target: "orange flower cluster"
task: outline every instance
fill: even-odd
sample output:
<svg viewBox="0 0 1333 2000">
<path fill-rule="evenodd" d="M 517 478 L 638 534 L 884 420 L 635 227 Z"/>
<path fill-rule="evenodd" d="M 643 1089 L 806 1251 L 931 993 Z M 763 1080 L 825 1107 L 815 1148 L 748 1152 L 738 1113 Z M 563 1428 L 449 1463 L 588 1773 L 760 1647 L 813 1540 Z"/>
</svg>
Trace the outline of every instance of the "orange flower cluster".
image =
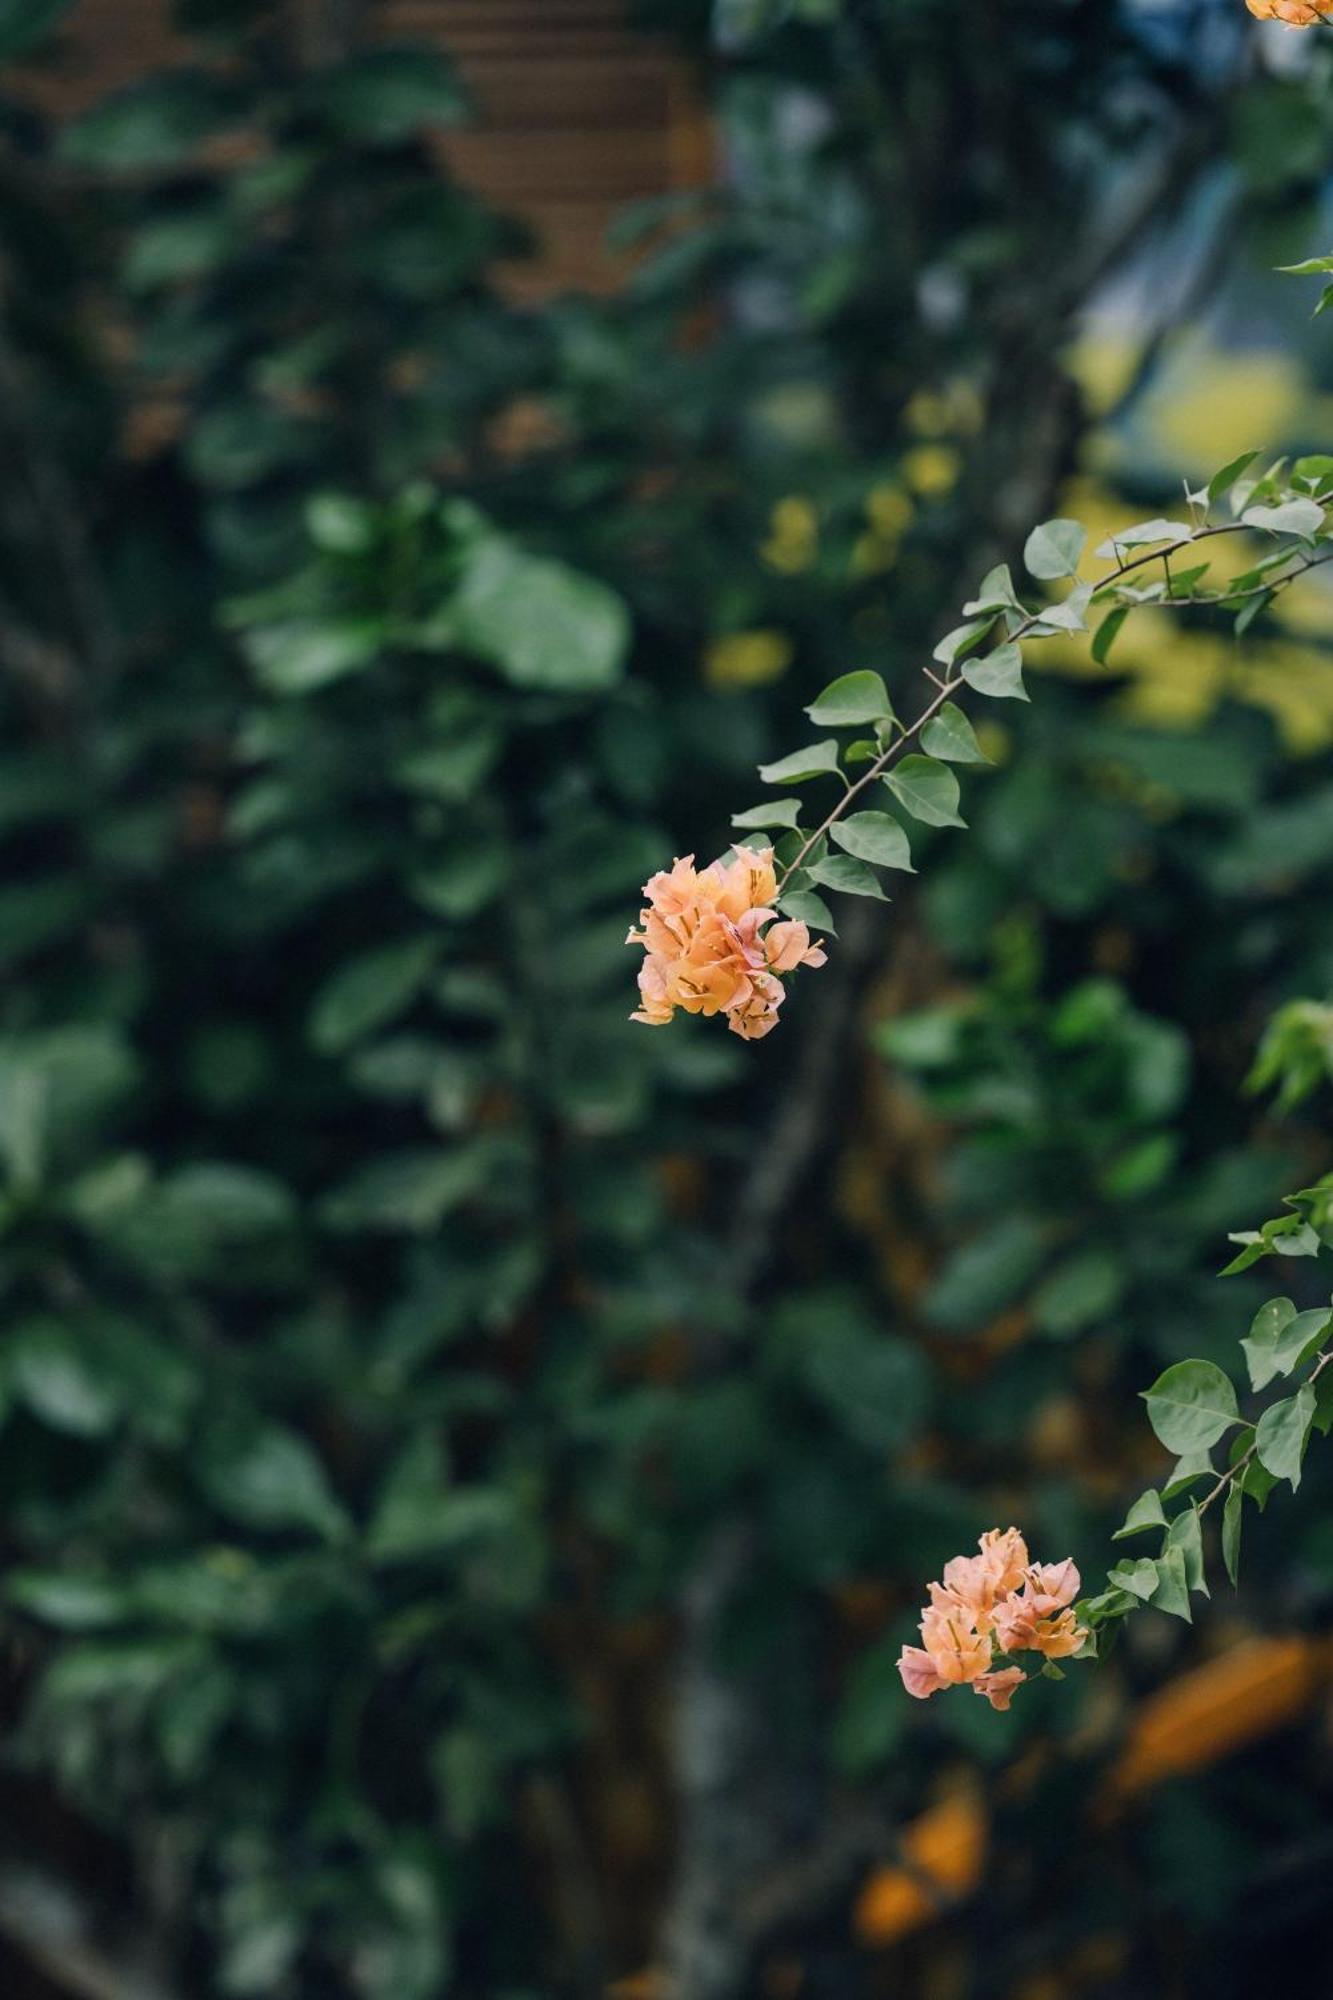
<svg viewBox="0 0 1333 2000">
<path fill-rule="evenodd" d="M 1290 28 L 1302 29 L 1317 25 L 1321 19 L 1333 19 L 1333 0 L 1246 0 L 1247 9 L 1258 19 L 1280 21 Z"/>
<path fill-rule="evenodd" d="M 649 904 L 640 912 L 641 929 L 629 931 L 627 943 L 643 946 L 646 955 L 638 977 L 641 1006 L 630 1018 L 650 1026 L 666 1025 L 678 1007 L 691 1014 L 725 1014 L 731 1031 L 747 1039 L 759 1039 L 775 1027 L 784 992 L 781 976 L 802 965 L 821 966 L 827 957 L 801 920 L 775 920 L 777 885 L 772 849 L 753 850 L 742 846 L 698 872 L 691 856 L 676 859 L 671 869 L 654 875 L 643 888 Z"/>
<path fill-rule="evenodd" d="M 1007 1710 L 1017 1688 L 1028 1676 L 1016 1665 L 995 1667 L 996 1656 L 1033 1650 L 1051 1661 L 1077 1653 L 1087 1636 L 1070 1608 L 1080 1589 L 1080 1573 L 1071 1558 L 1054 1565 L 1031 1564 L 1024 1537 L 1013 1527 L 1004 1531 L 992 1530 L 981 1536 L 978 1556 L 956 1558 L 946 1566 L 942 1583 L 932 1583 L 921 1621 L 922 1647 L 904 1647 L 897 1666 L 908 1693 L 921 1700 L 950 1685 L 969 1685 L 997 1710 Z"/>
</svg>

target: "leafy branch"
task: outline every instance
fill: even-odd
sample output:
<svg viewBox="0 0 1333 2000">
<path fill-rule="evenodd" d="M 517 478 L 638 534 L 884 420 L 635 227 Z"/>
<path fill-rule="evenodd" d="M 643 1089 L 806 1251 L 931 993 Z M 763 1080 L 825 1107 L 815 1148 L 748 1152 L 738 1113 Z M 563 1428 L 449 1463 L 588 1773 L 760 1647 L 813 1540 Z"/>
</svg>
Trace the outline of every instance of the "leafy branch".
<svg viewBox="0 0 1333 2000">
<path fill-rule="evenodd" d="M 759 769 L 760 780 L 785 794 L 734 816 L 736 830 L 774 833 L 779 906 L 785 914 L 828 931 L 835 927 L 822 891 L 883 899 L 878 870 L 912 871 L 911 845 L 902 821 L 887 809 L 864 809 L 881 783 L 903 815 L 928 826 L 962 826 L 959 779 L 952 767 L 989 761 L 960 702 L 966 695 L 1027 700 L 1022 674 L 1025 644 L 1054 636 L 1087 633 L 1092 611 L 1104 612 L 1091 639 L 1092 658 L 1105 665 L 1129 616 L 1142 607 L 1217 608 L 1234 613 L 1236 631 L 1243 634 L 1291 583 L 1333 561 L 1328 505 L 1333 501 L 1333 457 L 1309 456 L 1250 477 L 1257 452 L 1233 460 L 1198 490 L 1185 489 L 1187 519 L 1149 519 L 1118 532 L 1095 552 L 1113 565 L 1100 579 L 1080 580 L 1087 533 L 1077 521 L 1058 518 L 1035 527 L 1026 542 L 1023 561 L 1030 577 L 1045 586 L 1069 581 L 1064 599 L 1033 604 L 1020 597 L 1007 564 L 993 567 L 962 611 L 962 622 L 940 641 L 925 672 L 934 692 L 911 723 L 899 720 L 883 678 L 872 670 L 857 670 L 832 681 L 805 710 L 814 724 L 836 732 Z M 1221 538 L 1259 534 L 1275 545 L 1237 576 L 1209 582 L 1211 560 L 1191 561 L 1203 545 Z M 827 776 L 839 778 L 843 792 L 812 829 L 803 825 L 799 788 Z"/>
</svg>

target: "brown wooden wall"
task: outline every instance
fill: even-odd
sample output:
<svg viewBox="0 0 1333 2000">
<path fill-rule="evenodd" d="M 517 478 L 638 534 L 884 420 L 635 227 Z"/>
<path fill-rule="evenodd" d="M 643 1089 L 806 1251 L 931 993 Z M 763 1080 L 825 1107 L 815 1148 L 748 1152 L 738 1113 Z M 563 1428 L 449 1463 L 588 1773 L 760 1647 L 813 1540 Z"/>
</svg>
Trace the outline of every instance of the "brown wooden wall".
<svg viewBox="0 0 1333 2000">
<path fill-rule="evenodd" d="M 629 201 L 699 181 L 709 167 L 706 127 L 682 66 L 661 42 L 631 33 L 625 22 L 626 0 L 379 0 L 371 12 L 377 31 L 396 38 L 437 40 L 459 65 L 478 103 L 477 128 L 449 140 L 449 151 L 463 176 L 494 202 L 531 220 L 545 245 L 542 261 L 528 280 L 543 289 L 608 286 L 618 273 L 602 242 L 610 218 Z M 81 0 L 65 31 L 56 63 L 30 75 L 33 88 L 53 109 L 72 110 L 188 52 L 171 34 L 169 0 Z"/>
</svg>

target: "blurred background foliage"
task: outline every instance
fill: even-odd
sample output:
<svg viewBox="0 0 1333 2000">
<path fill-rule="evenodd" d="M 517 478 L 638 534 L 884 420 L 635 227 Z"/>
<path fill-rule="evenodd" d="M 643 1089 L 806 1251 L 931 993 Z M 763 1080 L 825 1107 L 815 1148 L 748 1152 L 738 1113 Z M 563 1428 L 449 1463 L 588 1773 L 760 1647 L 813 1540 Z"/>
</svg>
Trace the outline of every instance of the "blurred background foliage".
<svg viewBox="0 0 1333 2000">
<path fill-rule="evenodd" d="M 1186 1351 L 1235 1369 L 1250 1280 L 1215 1287 L 1226 1238 L 1325 1165 L 1318 1091 L 1281 1118 L 1240 1088 L 1271 1010 L 1333 986 L 1330 607 L 1312 580 L 1246 638 L 1136 618 L 1107 669 L 1065 655 L 1017 721 L 989 722 L 972 828 L 923 840 L 920 882 L 857 922 L 763 1046 L 633 1029 L 628 927 L 644 876 L 675 852 L 712 853 L 830 675 L 872 664 L 910 707 L 921 661 L 983 569 L 1057 507 L 1105 528 L 1162 507 L 1233 451 L 1327 446 L 1333 363 L 1300 285 L 1268 275 L 1319 241 L 1333 95 L 1317 38 L 1255 32 L 1238 4 L 932 6 L 924 0 L 655 0 L 642 25 L 686 51 L 715 126 L 717 174 L 624 216 L 633 273 L 617 293 L 518 299 L 512 264 L 538 246 L 456 181 L 442 139 L 470 113 L 444 42 L 385 42 L 373 6 L 178 0 L 187 56 L 71 119 L 38 109 L 81 6 L 0 4 L 0 436 L 0 956 L 0 1477 L 5 1551 L 0 1953 L 6 1994 L 338 2000 L 952 1996 L 1240 1995 L 1317 1949 L 1330 1853 L 1330 1473 L 1314 1451 L 1300 1497 L 1258 1522 L 1240 1595 L 1187 1628 L 1147 1612 L 1106 1668 L 1029 1689 L 1007 1717 L 961 1698 L 915 1710 L 891 1666 L 928 1575 L 995 1521 L 1097 1574 L 1127 1496 L 1161 1468 L 1134 1392 Z"/>
</svg>

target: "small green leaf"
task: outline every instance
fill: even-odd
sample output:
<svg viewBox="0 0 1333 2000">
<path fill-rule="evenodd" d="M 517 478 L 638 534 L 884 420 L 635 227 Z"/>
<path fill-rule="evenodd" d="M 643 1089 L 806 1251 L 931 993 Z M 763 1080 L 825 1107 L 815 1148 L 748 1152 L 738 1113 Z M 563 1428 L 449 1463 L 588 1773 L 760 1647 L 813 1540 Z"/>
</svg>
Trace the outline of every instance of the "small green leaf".
<svg viewBox="0 0 1333 2000">
<path fill-rule="evenodd" d="M 848 853 L 862 860 L 879 866 L 914 872 L 907 835 L 897 820 L 887 813 L 868 811 L 854 814 L 845 820 L 834 823 L 830 830 L 830 838 Z"/>
<path fill-rule="evenodd" d="M 1209 1361 L 1189 1359 L 1170 1366 L 1143 1395 L 1154 1432 L 1168 1449 L 1180 1454 L 1209 1449 L 1240 1419 L 1234 1386 L 1218 1366 Z"/>
<path fill-rule="evenodd" d="M 1143 1558 L 1136 1561 L 1124 1561 L 1114 1566 L 1108 1573 L 1108 1583 L 1119 1589 L 1126 1590 L 1139 1599 L 1146 1602 L 1154 1596 L 1159 1587 L 1159 1575 L 1156 1562 L 1151 1559 Z"/>
<path fill-rule="evenodd" d="M 1217 1473 L 1207 1450 L 1193 1450 L 1180 1456 L 1162 1487 L 1162 1497 L 1164 1501 L 1172 1500 L 1201 1478 L 1213 1479 Z"/>
<path fill-rule="evenodd" d="M 1121 1528 L 1112 1535 L 1111 1539 L 1117 1541 L 1154 1528 L 1167 1526 L 1167 1519 L 1158 1491 L 1150 1488 L 1133 1503 Z"/>
<path fill-rule="evenodd" d="M 991 761 L 980 747 L 971 723 L 962 709 L 952 702 L 946 702 L 937 714 L 926 724 L 921 737 L 922 748 L 927 754 L 947 762 L 970 764 L 986 764 Z"/>
<path fill-rule="evenodd" d="M 975 649 L 978 643 L 989 633 L 994 622 L 993 615 L 972 620 L 952 630 L 933 649 L 932 659 L 949 668 L 963 656 Z"/>
<path fill-rule="evenodd" d="M 1153 1598 L 1153 1607 L 1192 1623 L 1192 1613 L 1189 1600 L 1189 1588 L 1184 1555 L 1179 1547 L 1170 1547 L 1155 1563 L 1158 1580 L 1158 1586 Z"/>
<path fill-rule="evenodd" d="M 798 889 L 782 893 L 777 904 L 783 914 L 804 922 L 812 928 L 836 935 L 832 914 L 822 898 L 808 889 Z"/>
<path fill-rule="evenodd" d="M 1178 1547 L 1184 1559 L 1187 1582 L 1190 1589 L 1206 1596 L 1210 1595 L 1205 1575 L 1200 1515 L 1197 1506 L 1190 1506 L 1171 1522 L 1164 1547 L 1167 1551 Z"/>
<path fill-rule="evenodd" d="M 1189 524 L 1158 517 L 1117 531 L 1097 548 L 1097 557 L 1115 559 L 1121 549 L 1149 546 L 1161 542 L 1177 542 L 1189 540 L 1192 532 Z"/>
<path fill-rule="evenodd" d="M 836 739 L 829 738 L 792 753 L 783 759 L 759 767 L 759 778 L 766 784 L 797 784 L 818 776 L 836 773 L 839 767 L 839 747 Z"/>
<path fill-rule="evenodd" d="M 820 860 L 808 868 L 809 877 L 821 885 L 837 892 L 858 895 L 881 900 L 887 900 L 874 870 L 863 861 L 847 855 L 834 856 Z"/>
<path fill-rule="evenodd" d="M 978 692 L 997 698 L 1029 699 L 1022 681 L 1022 653 L 1017 641 L 1007 641 L 989 655 L 964 662 L 960 670 L 964 680 Z"/>
<path fill-rule="evenodd" d="M 1277 1478 L 1290 1480 L 1294 1491 L 1300 1484 L 1302 1459 L 1316 1411 L 1315 1389 L 1307 1382 L 1296 1395 L 1270 1406 L 1260 1418 L 1255 1435 L 1255 1451 L 1260 1463 Z"/>
<path fill-rule="evenodd" d="M 866 669 L 846 674 L 830 683 L 805 710 L 816 726 L 843 726 L 889 719 L 894 714 L 884 681 L 878 673 Z"/>
<path fill-rule="evenodd" d="M 769 804 L 762 804 L 732 816 L 731 825 L 739 829 L 798 828 L 802 802 L 798 798 L 777 799 Z"/>
<path fill-rule="evenodd" d="M 1243 1516 L 1244 1494 L 1240 1482 L 1233 1482 L 1227 1493 L 1224 1505 L 1221 1537 L 1223 1558 L 1227 1574 L 1233 1588 L 1238 1586 L 1239 1560 Z"/>
<path fill-rule="evenodd" d="M 1031 576 L 1043 580 L 1052 580 L 1075 574 L 1087 540 L 1086 532 L 1080 523 L 1067 519 L 1054 519 L 1038 526 L 1028 536 L 1024 550 L 1024 562 Z"/>
<path fill-rule="evenodd" d="M 323 1054 L 341 1054 L 363 1035 L 401 1014 L 425 985 L 439 957 L 439 943 L 429 935 L 406 939 L 363 955 L 342 966 L 321 989 L 311 1010 L 309 1029 L 312 1045 Z"/>
<path fill-rule="evenodd" d="M 1261 1391 L 1278 1375 L 1288 1375 L 1318 1348 L 1333 1322 L 1327 1307 L 1299 1313 L 1290 1299 L 1280 1298 L 1268 1301 L 1256 1315 L 1247 1338 L 1240 1342 L 1247 1359 L 1252 1389 Z"/>
<path fill-rule="evenodd" d="M 996 613 L 1009 609 L 1021 609 L 1008 565 L 1002 563 L 991 569 L 979 586 L 976 598 L 963 606 L 964 616 L 969 619 L 986 612 Z"/>
<path fill-rule="evenodd" d="M 1113 608 L 1101 622 L 1092 640 L 1091 653 L 1093 660 L 1100 665 L 1108 664 L 1115 641 L 1129 616 L 1131 607 L 1122 605 Z"/>
<path fill-rule="evenodd" d="M 914 753 L 905 757 L 883 777 L 883 782 L 908 812 L 924 823 L 939 826 L 965 826 L 958 813 L 959 787 L 955 774 L 944 764 L 932 758 Z"/>
<path fill-rule="evenodd" d="M 1207 503 L 1211 505 L 1223 498 L 1235 483 L 1249 468 L 1259 455 L 1258 450 L 1251 450 L 1235 458 L 1213 475 L 1207 484 L 1205 491 Z"/>
</svg>

